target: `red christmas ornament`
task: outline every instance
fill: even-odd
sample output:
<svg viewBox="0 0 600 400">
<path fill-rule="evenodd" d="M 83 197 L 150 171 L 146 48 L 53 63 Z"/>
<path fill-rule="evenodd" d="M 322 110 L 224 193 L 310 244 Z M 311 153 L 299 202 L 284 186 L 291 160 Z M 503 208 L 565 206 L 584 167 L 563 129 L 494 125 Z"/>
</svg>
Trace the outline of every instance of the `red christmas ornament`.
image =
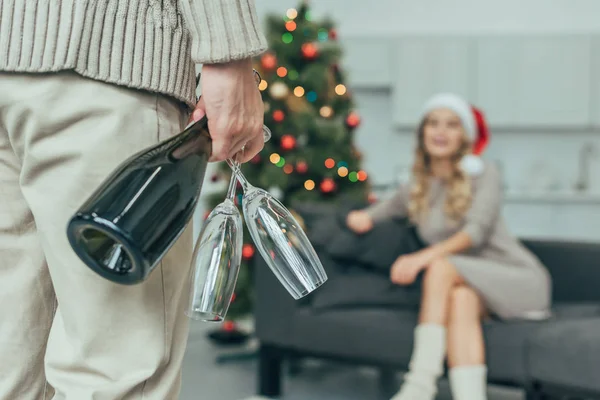
<svg viewBox="0 0 600 400">
<path fill-rule="evenodd" d="M 296 171 L 301 174 L 305 174 L 308 170 L 308 164 L 304 161 L 298 161 L 296 165 Z"/>
<path fill-rule="evenodd" d="M 335 181 L 331 178 L 326 178 L 321 182 L 320 187 L 321 192 L 325 193 L 326 194 L 332 193 L 336 188 L 336 186 Z"/>
<path fill-rule="evenodd" d="M 301 51 L 304 58 L 308 60 L 313 60 L 318 57 L 319 52 L 317 46 L 313 43 L 306 43 L 302 45 Z"/>
<path fill-rule="evenodd" d="M 293 150 L 296 146 L 296 140 L 294 136 L 290 135 L 283 135 L 280 142 L 281 149 L 285 151 L 289 151 Z"/>
<path fill-rule="evenodd" d="M 244 244 L 242 251 L 242 256 L 244 260 L 248 260 L 252 259 L 255 253 L 255 249 L 253 245 L 251 244 Z"/>
<path fill-rule="evenodd" d="M 235 323 L 232 321 L 224 321 L 222 325 L 222 329 L 227 332 L 233 332 L 236 328 Z"/>
<path fill-rule="evenodd" d="M 255 155 L 250 161 L 253 164 L 259 164 L 261 162 L 261 158 L 260 154 Z"/>
<path fill-rule="evenodd" d="M 357 112 L 352 112 L 347 116 L 346 121 L 346 123 L 349 128 L 353 129 L 359 126 L 361 121 L 361 119 Z"/>
<path fill-rule="evenodd" d="M 277 65 L 277 60 L 276 56 L 270 53 L 267 53 L 261 57 L 261 64 L 262 68 L 266 71 L 272 71 L 276 69 Z"/>
<path fill-rule="evenodd" d="M 278 123 L 282 122 L 285 118 L 285 115 L 283 111 L 279 110 L 275 110 L 272 116 L 274 121 Z"/>
<path fill-rule="evenodd" d="M 338 32 L 334 29 L 330 29 L 329 32 L 329 39 L 334 40 L 336 40 L 338 36 L 337 33 Z"/>
</svg>

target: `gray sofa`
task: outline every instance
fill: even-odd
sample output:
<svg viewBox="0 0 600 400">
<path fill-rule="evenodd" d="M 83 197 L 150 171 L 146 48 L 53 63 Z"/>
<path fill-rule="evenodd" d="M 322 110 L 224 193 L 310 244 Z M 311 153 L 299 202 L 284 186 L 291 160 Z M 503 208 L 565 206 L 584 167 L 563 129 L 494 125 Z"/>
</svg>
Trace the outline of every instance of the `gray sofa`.
<svg viewBox="0 0 600 400">
<path fill-rule="evenodd" d="M 264 262 L 257 256 L 255 268 L 256 301 L 255 308 L 256 335 L 261 343 L 259 367 L 259 395 L 278 396 L 282 393 L 283 362 L 289 359 L 313 357 L 379 367 L 383 376 L 389 377 L 391 371 L 407 370 L 413 343 L 413 332 L 417 319 L 418 288 L 414 287 L 401 291 L 388 286 L 387 279 L 380 271 L 363 269 L 358 273 L 353 273 L 361 267 L 347 269 L 329 255 L 320 242 L 314 245 L 329 274 L 329 281 L 315 293 L 299 301 L 294 301 L 276 279 Z M 512 322 L 488 321 L 484 323 L 489 383 L 527 388 L 530 398 L 534 398 L 544 385 L 558 383 L 560 387 L 576 392 L 581 389 L 588 393 L 600 392 L 599 378 L 600 374 L 600 244 L 541 241 L 524 241 L 525 245 L 539 257 L 548 268 L 553 278 L 554 316 L 549 320 L 538 322 L 516 321 Z M 331 209 L 316 209 L 312 207 L 297 207 L 305 221 L 310 238 L 317 236 L 326 224 L 336 224 Z M 400 239 L 381 232 L 381 237 L 374 238 L 382 244 Z M 391 293 L 389 297 L 365 298 L 364 292 Z M 579 357 L 572 354 L 572 348 L 577 348 Z M 583 345 L 577 345 L 577 338 L 583 339 Z M 587 327 L 593 332 L 581 333 Z M 335 237 L 331 233 L 322 237 Z"/>
</svg>

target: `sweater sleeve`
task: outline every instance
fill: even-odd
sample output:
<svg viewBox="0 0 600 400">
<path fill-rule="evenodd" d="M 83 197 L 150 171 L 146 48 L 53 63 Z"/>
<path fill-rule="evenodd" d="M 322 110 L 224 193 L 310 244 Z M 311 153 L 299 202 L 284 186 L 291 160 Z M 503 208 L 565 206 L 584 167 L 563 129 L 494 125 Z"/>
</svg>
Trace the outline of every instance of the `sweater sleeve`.
<svg viewBox="0 0 600 400">
<path fill-rule="evenodd" d="M 470 236 L 473 247 L 478 248 L 487 242 L 494 231 L 501 212 L 503 196 L 501 179 L 498 171 L 494 166 L 487 164 L 482 175 L 477 178 L 474 183 L 474 192 L 471 206 L 465 217 L 465 224 L 463 230 Z"/>
<path fill-rule="evenodd" d="M 365 210 L 371 217 L 375 223 L 394 217 L 404 217 L 408 215 L 408 210 L 409 190 L 407 185 L 401 185 L 393 196 L 385 200 L 376 203 Z"/>
<path fill-rule="evenodd" d="M 186 26 L 191 36 L 191 55 L 194 62 L 201 64 L 222 63 L 256 56 L 264 52 L 268 47 L 266 39 L 261 30 L 255 8 L 254 0 L 179 0 Z"/>
</svg>

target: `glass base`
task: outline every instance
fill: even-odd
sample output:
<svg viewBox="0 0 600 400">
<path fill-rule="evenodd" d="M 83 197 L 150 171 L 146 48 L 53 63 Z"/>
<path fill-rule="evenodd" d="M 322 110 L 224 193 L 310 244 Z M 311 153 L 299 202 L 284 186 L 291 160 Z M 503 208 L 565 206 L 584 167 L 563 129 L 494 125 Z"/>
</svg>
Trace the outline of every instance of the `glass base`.
<svg viewBox="0 0 600 400">
<path fill-rule="evenodd" d="M 214 313 L 201 311 L 194 311 L 186 310 L 185 313 L 189 318 L 194 320 L 206 322 L 214 322 L 218 323 L 223 321 L 224 317 L 220 315 Z"/>
<path fill-rule="evenodd" d="M 302 291 L 298 297 L 294 296 L 293 296 L 295 300 L 298 300 L 304 297 L 313 292 L 321 286 L 327 281 L 327 278 L 315 283 L 311 291 L 307 289 L 303 291 Z"/>
</svg>

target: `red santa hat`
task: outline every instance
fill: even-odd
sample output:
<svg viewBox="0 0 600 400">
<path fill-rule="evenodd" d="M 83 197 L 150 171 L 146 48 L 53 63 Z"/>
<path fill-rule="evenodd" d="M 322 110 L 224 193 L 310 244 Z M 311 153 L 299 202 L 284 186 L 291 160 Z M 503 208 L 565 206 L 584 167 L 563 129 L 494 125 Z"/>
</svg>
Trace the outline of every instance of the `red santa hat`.
<svg viewBox="0 0 600 400">
<path fill-rule="evenodd" d="M 479 109 L 469 104 L 463 98 L 451 93 L 441 93 L 435 95 L 428 100 L 423 108 L 422 115 L 423 118 L 433 110 L 443 108 L 451 110 L 458 115 L 461 120 L 465 133 L 472 144 L 472 153 L 464 156 L 460 162 L 462 169 L 468 174 L 472 176 L 479 175 L 483 170 L 484 164 L 480 157 L 483 152 L 486 148 L 490 139 L 490 133 L 483 112 Z"/>
</svg>

